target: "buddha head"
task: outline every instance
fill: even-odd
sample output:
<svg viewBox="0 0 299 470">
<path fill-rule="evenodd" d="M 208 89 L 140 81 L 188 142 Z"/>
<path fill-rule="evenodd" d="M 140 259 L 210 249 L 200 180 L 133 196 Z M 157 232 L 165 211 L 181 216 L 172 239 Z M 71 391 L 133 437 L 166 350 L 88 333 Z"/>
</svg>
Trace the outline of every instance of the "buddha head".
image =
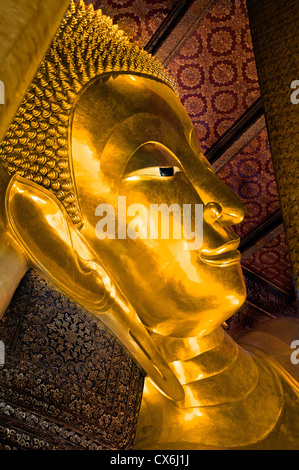
<svg viewBox="0 0 299 470">
<path fill-rule="evenodd" d="M 201 151 L 196 132 L 179 98 L 174 81 L 154 58 L 131 43 L 110 19 L 80 2 L 76 6 L 72 4 L 13 121 L 0 148 L 0 161 L 10 178 L 5 198 L 7 226 L 22 248 L 32 266 L 37 267 L 60 289 L 107 324 L 162 389 L 171 374 L 150 341 L 150 333 L 178 337 L 196 337 L 210 333 L 240 308 L 245 299 L 245 287 L 240 264 L 239 240 L 231 228 L 245 217 L 242 203 L 216 175 Z M 197 247 L 184 237 L 175 237 L 173 232 L 168 237 L 148 236 L 149 219 L 157 230 L 163 219 L 153 219 L 148 208 L 164 205 L 169 208 L 202 207 L 201 242 Z M 96 227 L 110 211 L 113 216 L 113 233 L 106 226 L 106 236 L 99 236 Z M 120 204 L 133 209 L 125 222 L 120 214 Z M 135 236 L 128 237 L 128 224 L 135 227 Z M 195 212 L 191 217 L 191 225 L 195 223 Z"/>
</svg>

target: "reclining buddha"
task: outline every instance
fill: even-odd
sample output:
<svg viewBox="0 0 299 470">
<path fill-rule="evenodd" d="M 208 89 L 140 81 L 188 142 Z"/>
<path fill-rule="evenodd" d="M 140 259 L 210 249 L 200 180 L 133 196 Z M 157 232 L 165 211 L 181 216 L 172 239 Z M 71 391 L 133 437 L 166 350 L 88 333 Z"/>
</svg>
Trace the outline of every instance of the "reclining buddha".
<svg viewBox="0 0 299 470">
<path fill-rule="evenodd" d="M 180 101 L 175 83 L 159 62 L 131 42 L 108 18 L 82 2 L 72 3 L 0 147 L 1 209 L 1 274 L 5 288 L 0 305 L 3 313 L 18 283 L 29 267 L 38 270 L 60 291 L 106 325 L 132 356 L 146 375 L 135 444 L 137 449 L 299 449 L 299 385 L 299 369 L 290 361 L 292 340 L 299 338 L 299 320 L 287 318 L 265 323 L 236 342 L 223 329 L 223 323 L 240 309 L 246 298 L 246 290 L 240 263 L 239 240 L 231 228 L 243 220 L 245 213 L 242 203 L 216 175 L 202 153 L 196 132 L 188 115 Z M 186 237 L 176 237 L 174 231 L 167 237 L 148 236 L 148 218 L 158 234 L 165 214 L 154 220 L 148 210 L 151 205 L 173 207 L 202 207 L 202 239 L 196 248 Z M 100 237 L 97 229 L 101 217 L 112 209 L 115 218 L 112 232 L 108 219 Z M 125 199 L 126 206 L 135 209 L 127 221 L 121 219 L 119 207 Z"/>
</svg>

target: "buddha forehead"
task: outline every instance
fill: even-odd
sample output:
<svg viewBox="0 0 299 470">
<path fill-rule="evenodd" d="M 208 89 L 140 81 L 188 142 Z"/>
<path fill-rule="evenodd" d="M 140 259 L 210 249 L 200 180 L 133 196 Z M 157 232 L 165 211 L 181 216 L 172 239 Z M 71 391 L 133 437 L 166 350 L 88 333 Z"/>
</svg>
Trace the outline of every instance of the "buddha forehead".
<svg viewBox="0 0 299 470">
<path fill-rule="evenodd" d="M 103 78 L 94 81 L 85 88 L 75 104 L 72 123 L 72 145 L 75 174 L 77 169 L 81 173 L 84 165 L 88 165 L 88 159 L 101 161 L 101 171 L 105 171 L 105 163 L 110 169 L 112 178 L 120 173 L 138 147 L 147 142 L 155 141 L 161 143 L 181 159 L 192 149 L 198 153 L 200 149 L 190 118 L 176 95 L 169 86 L 154 79 L 135 75 L 121 75 Z M 79 147 L 85 154 L 84 159 L 80 158 Z"/>
</svg>

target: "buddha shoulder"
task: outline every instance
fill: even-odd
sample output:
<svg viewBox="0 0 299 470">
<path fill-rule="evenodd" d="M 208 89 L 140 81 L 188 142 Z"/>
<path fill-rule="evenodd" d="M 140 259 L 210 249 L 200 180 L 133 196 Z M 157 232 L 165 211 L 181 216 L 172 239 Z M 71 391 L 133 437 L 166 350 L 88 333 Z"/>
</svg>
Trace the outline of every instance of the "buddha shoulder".
<svg viewBox="0 0 299 470">
<path fill-rule="evenodd" d="M 299 387 L 299 318 L 284 317 L 270 321 L 260 325 L 252 331 L 244 335 L 238 340 L 239 344 L 247 350 L 254 352 L 254 354 L 262 357 L 268 362 L 279 372 L 287 377 L 295 386 Z"/>
</svg>

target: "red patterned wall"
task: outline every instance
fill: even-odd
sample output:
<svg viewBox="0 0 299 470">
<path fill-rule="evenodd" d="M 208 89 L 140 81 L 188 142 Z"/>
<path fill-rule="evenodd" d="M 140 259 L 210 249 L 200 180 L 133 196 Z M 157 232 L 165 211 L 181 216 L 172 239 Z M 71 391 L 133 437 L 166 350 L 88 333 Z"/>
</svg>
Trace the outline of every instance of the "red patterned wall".
<svg viewBox="0 0 299 470">
<path fill-rule="evenodd" d="M 219 0 L 169 65 L 168 68 L 177 81 L 182 101 L 190 115 L 199 135 L 203 151 L 211 147 L 214 142 L 219 139 L 260 95 L 246 9 L 244 1 L 236 0 Z"/>
<path fill-rule="evenodd" d="M 144 47 L 176 3 L 176 0 L 164 0 L 162 1 L 156 0 L 93 0 L 91 1 L 86 1 L 85 4 L 93 3 L 95 8 L 100 8 L 105 15 L 110 16 L 119 27 L 125 31 L 127 35 Z"/>
<path fill-rule="evenodd" d="M 267 131 L 264 130 L 217 174 L 243 201 L 247 210 L 247 214 L 243 223 L 234 229 L 242 238 L 262 222 L 279 209 L 279 203 L 271 156 Z"/>
<path fill-rule="evenodd" d="M 288 292 L 292 289 L 293 285 L 292 272 L 284 233 L 283 233 L 267 244 L 246 260 L 242 262 L 243 266 L 258 274 L 269 282 L 283 290 Z"/>
</svg>

